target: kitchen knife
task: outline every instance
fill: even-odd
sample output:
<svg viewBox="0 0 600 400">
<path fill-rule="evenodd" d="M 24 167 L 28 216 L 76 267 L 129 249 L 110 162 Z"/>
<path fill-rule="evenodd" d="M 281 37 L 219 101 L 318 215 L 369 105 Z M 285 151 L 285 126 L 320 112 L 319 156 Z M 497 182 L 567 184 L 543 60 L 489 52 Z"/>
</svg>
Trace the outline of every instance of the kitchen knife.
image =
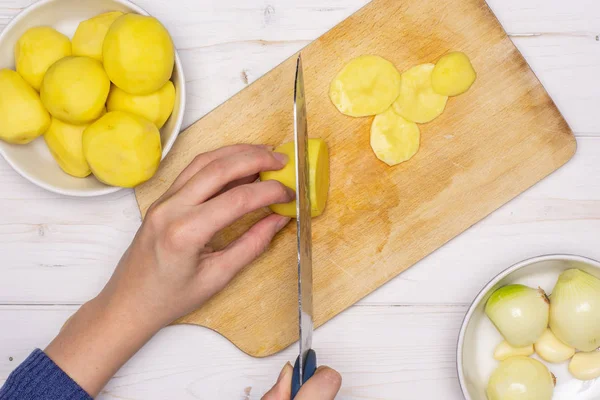
<svg viewBox="0 0 600 400">
<path fill-rule="evenodd" d="M 295 146 L 297 231 L 298 298 L 299 332 L 299 355 L 295 363 L 292 381 L 292 400 L 296 395 L 301 387 L 314 373 L 316 369 L 316 354 L 312 348 L 313 320 L 312 275 L 312 248 L 311 225 L 311 206 L 309 188 L 308 138 L 307 129 L 307 116 L 301 55 L 298 56 L 296 72 L 294 95 L 294 136 Z"/>
</svg>

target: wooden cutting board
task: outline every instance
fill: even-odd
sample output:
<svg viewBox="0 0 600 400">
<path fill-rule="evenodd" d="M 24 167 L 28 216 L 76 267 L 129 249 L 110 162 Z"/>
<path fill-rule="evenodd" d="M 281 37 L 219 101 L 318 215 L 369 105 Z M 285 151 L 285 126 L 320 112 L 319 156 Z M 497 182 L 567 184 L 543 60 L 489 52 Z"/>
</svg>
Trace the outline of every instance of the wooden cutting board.
<svg viewBox="0 0 600 400">
<path fill-rule="evenodd" d="M 314 309 L 318 327 L 441 246 L 567 162 L 577 149 L 574 136 L 557 108 L 483 0 L 375 0 L 302 50 L 307 98 L 309 135 L 326 139 L 331 152 L 331 184 L 329 201 L 325 214 L 313 222 Z M 370 118 L 355 119 L 339 114 L 328 99 L 329 82 L 347 61 L 362 54 L 377 54 L 390 60 L 402 71 L 420 63 L 433 62 L 450 50 L 462 50 L 470 56 L 479 78 L 468 93 L 449 100 L 445 113 L 431 123 L 422 126 L 421 150 L 411 161 L 392 168 L 377 160 L 369 146 Z M 283 349 L 298 339 L 295 223 L 289 225 L 275 240 L 268 252 L 245 270 L 223 291 L 200 309 L 176 322 L 201 325 L 219 332 L 251 356 L 267 356 Z M 198 153 L 236 143 L 266 143 L 274 145 L 293 140 L 292 103 L 295 55 L 190 127 L 180 137 L 154 178 L 135 190 L 142 214 L 168 187 L 178 174 Z M 262 210 L 240 221 L 215 239 L 216 248 L 224 246 L 268 212 Z"/>
</svg>

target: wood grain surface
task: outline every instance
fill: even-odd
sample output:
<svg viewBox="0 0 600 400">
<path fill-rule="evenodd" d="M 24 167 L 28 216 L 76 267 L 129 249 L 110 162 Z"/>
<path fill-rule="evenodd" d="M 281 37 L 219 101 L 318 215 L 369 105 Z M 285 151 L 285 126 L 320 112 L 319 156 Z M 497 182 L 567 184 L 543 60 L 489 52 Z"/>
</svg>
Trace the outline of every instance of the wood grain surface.
<svg viewBox="0 0 600 400">
<path fill-rule="evenodd" d="M 302 50 L 308 103 L 309 136 L 324 138 L 330 146 L 332 183 L 326 214 L 313 221 L 313 245 L 315 322 L 318 327 L 564 164 L 575 152 L 575 139 L 558 110 L 483 0 L 413 0 L 400 3 L 394 0 L 376 0 Z M 451 99 L 443 116 L 422 127 L 422 150 L 409 162 L 391 169 L 376 159 L 369 147 L 370 118 L 355 119 L 339 115 L 326 96 L 330 80 L 349 59 L 362 54 L 378 54 L 394 62 L 401 71 L 419 63 L 432 62 L 451 49 L 467 52 L 480 76 L 468 94 Z M 229 287 L 196 312 L 177 321 L 205 326 L 221 333 L 247 354 L 260 357 L 275 353 L 297 340 L 295 227 L 291 224 L 276 238 L 270 250 L 235 279 Z M 155 178 L 135 191 L 142 214 L 159 197 L 196 154 L 223 146 L 241 142 L 278 144 L 292 139 L 292 99 L 294 58 L 291 58 L 184 131 Z M 267 212 L 262 210 L 243 219 L 214 240 L 217 248 L 229 243 Z"/>
</svg>

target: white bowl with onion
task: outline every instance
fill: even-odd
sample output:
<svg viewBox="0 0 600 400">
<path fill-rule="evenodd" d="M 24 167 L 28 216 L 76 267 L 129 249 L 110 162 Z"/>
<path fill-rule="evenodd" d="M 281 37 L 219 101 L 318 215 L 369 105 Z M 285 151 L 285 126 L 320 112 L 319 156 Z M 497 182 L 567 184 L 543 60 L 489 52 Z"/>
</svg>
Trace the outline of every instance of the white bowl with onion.
<svg viewBox="0 0 600 400">
<path fill-rule="evenodd" d="M 568 270 L 578 269 L 600 280 L 600 262 L 588 258 L 571 255 L 548 255 L 525 260 L 503 271 L 484 287 L 475 299 L 468 311 L 461 327 L 457 350 L 457 366 L 460 385 L 466 400 L 482 400 L 487 398 L 486 391 L 491 375 L 501 363 L 494 359 L 494 350 L 505 339 L 486 314 L 486 303 L 497 290 L 508 285 L 519 284 L 534 288 L 541 288 L 553 300 L 552 293 L 560 275 Z M 553 391 L 553 400 L 591 400 L 600 398 L 600 378 L 585 380 L 576 379 L 569 370 L 569 360 L 558 363 L 549 363 L 534 353 L 530 358 L 541 361 L 556 378 L 556 385 Z M 580 296 L 587 296 L 586 304 L 600 305 L 600 299 L 596 295 L 598 291 L 596 286 L 595 291 L 569 291 L 568 295 L 562 294 L 554 300 L 564 309 L 569 309 L 570 301 L 575 306 L 582 303 Z M 592 325 L 597 326 L 596 321 L 590 321 L 589 325 L 578 327 L 571 323 L 574 337 L 569 339 L 578 342 L 588 340 Z M 539 305 L 539 298 L 529 305 L 524 306 L 533 309 Z M 569 319 L 566 314 L 555 317 L 554 321 Z M 557 306 L 550 315 L 562 312 Z M 600 356 L 594 354 L 595 360 L 600 360 Z M 540 365 L 534 361 L 532 368 Z M 520 334 L 518 329 L 512 334 Z M 548 384 L 546 379 L 541 386 Z M 599 310 L 593 312 L 598 316 Z M 493 316 L 499 318 L 506 318 L 502 316 Z M 588 286 L 584 281 L 583 286 Z"/>
</svg>

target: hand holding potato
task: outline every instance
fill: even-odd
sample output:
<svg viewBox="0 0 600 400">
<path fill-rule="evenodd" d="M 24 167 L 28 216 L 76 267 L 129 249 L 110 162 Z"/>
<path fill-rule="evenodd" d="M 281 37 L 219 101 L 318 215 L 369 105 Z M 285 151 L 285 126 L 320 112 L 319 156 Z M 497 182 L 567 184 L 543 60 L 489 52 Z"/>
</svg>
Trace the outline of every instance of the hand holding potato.
<svg viewBox="0 0 600 400">
<path fill-rule="evenodd" d="M 248 213 L 277 202 L 284 203 L 294 198 L 295 193 L 276 181 L 255 182 L 260 171 L 283 168 L 286 161 L 285 156 L 272 152 L 264 146 L 237 145 L 198 155 L 180 175 L 169 189 L 149 210 L 141 227 L 131 245 L 123 256 L 110 280 L 98 296 L 82 306 L 45 350 L 47 355 L 92 396 L 96 396 L 114 373 L 160 329 L 180 317 L 198 308 L 228 284 L 234 276 L 263 252 L 277 232 L 284 228 L 290 219 L 277 215 L 269 215 L 257 223 L 226 247 L 216 251 L 211 248 L 211 240 L 216 233 Z M 307 393 L 307 399 L 317 398 Z"/>
</svg>

